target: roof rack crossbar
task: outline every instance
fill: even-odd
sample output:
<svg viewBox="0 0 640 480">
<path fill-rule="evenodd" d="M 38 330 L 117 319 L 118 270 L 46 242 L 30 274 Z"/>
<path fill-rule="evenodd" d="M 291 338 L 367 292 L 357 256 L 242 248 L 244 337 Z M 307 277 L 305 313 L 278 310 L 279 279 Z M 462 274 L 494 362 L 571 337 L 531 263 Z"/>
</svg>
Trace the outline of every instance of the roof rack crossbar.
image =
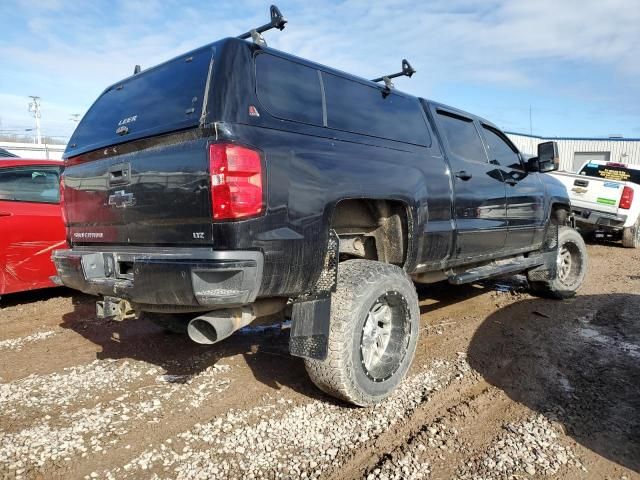
<svg viewBox="0 0 640 480">
<path fill-rule="evenodd" d="M 273 29 L 283 30 L 287 21 L 276 5 L 270 5 L 270 22 L 242 34 L 236 38 L 245 39 L 252 38 L 255 43 L 266 45 L 264 39 L 261 34 L 266 31 Z"/>
<path fill-rule="evenodd" d="M 412 76 L 416 71 L 405 58 L 402 61 L 402 71 L 397 73 L 392 74 L 376 78 L 370 81 L 378 83 L 376 82 L 384 81 L 386 89 L 390 89 L 394 87 L 393 83 L 391 81 L 392 78 L 396 78 L 402 76 L 412 77 Z"/>
</svg>

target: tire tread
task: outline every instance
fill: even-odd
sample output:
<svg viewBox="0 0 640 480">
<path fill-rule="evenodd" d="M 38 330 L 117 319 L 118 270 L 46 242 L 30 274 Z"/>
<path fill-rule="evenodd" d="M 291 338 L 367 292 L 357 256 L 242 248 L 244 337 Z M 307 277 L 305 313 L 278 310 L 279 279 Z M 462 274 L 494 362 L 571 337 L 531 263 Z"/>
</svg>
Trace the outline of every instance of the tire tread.
<svg viewBox="0 0 640 480">
<path fill-rule="evenodd" d="M 622 243 L 623 247 L 628 248 L 640 248 L 640 239 L 637 232 L 640 230 L 640 216 L 634 226 L 625 228 L 623 230 L 622 239 Z"/>
<path fill-rule="evenodd" d="M 417 310 L 418 299 L 411 281 L 400 267 L 370 260 L 350 260 L 340 264 L 338 272 L 338 286 L 332 297 L 330 326 L 327 357 L 324 361 L 305 359 L 306 369 L 311 379 L 323 392 L 353 404 L 361 406 L 369 405 L 380 400 L 366 395 L 353 381 L 349 371 L 353 366 L 352 362 L 353 322 L 359 307 L 359 300 L 367 294 L 367 290 L 377 283 L 382 276 L 395 277 L 398 281 L 405 282 L 411 285 L 412 298 L 407 298 L 407 302 L 414 302 Z M 415 353 L 415 348 L 411 354 Z"/>
<path fill-rule="evenodd" d="M 575 290 L 569 290 L 565 289 L 557 278 L 547 281 L 529 281 L 529 290 L 536 295 L 544 297 L 562 300 L 563 299 L 573 298 L 576 294 L 577 289 Z M 577 231 L 570 227 L 566 226 L 561 226 L 559 229 L 559 233 L 558 237 L 569 234 L 574 237 L 574 241 L 578 244 L 583 254 L 584 263 L 583 270 L 583 279 L 586 274 L 587 262 L 587 258 L 586 247 L 583 239 Z M 560 248 L 561 241 L 557 247 Z"/>
</svg>

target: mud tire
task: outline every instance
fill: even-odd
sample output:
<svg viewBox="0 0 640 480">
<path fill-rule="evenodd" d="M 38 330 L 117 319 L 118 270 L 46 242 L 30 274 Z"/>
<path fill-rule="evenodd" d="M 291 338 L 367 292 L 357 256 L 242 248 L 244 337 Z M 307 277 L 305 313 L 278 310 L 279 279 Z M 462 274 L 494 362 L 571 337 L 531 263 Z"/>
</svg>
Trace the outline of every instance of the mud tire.
<svg viewBox="0 0 640 480">
<path fill-rule="evenodd" d="M 558 234 L 558 266 L 555 278 L 549 281 L 533 281 L 529 280 L 530 291 L 536 295 L 549 298 L 561 299 L 565 299 L 574 297 L 584 281 L 588 267 L 587 252 L 584 240 L 580 234 L 573 228 L 566 226 L 560 226 Z M 568 267 L 565 262 L 565 273 L 562 272 L 563 255 L 568 258 Z"/>
<path fill-rule="evenodd" d="M 305 366 L 312 381 L 325 393 L 358 406 L 369 406 L 384 400 L 396 389 L 405 376 L 415 355 L 420 323 L 420 314 L 417 295 L 413 283 L 400 267 L 375 261 L 357 259 L 346 261 L 339 265 L 337 287 L 332 296 L 328 356 L 324 361 L 305 359 Z M 381 322 L 371 321 L 371 316 L 380 310 L 381 301 L 389 304 L 390 339 L 384 348 L 375 343 L 380 359 L 375 369 L 368 370 L 365 364 L 365 343 L 373 337 L 367 335 L 366 324 L 380 326 Z"/>
<path fill-rule="evenodd" d="M 622 245 L 626 248 L 640 248 L 640 216 L 634 226 L 625 228 L 623 229 L 622 238 Z"/>
</svg>

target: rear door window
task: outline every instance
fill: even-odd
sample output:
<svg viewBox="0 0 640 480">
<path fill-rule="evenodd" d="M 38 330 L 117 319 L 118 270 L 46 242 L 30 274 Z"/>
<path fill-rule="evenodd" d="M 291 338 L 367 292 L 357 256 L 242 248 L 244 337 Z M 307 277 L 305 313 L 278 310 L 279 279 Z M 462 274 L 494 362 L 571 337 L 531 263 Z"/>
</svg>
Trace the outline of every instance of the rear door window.
<svg viewBox="0 0 640 480">
<path fill-rule="evenodd" d="M 438 123 L 445 135 L 450 150 L 455 154 L 467 160 L 475 161 L 483 163 L 487 162 L 486 154 L 479 134 L 472 120 L 462 117 L 440 110 L 438 110 Z"/>
<path fill-rule="evenodd" d="M 213 55 L 211 46 L 188 54 L 128 78 L 105 91 L 95 102 L 80 122 L 70 140 L 68 153 L 75 154 L 109 145 L 198 125 L 200 120 L 210 63 Z"/>
<path fill-rule="evenodd" d="M 429 131 L 424 118 L 422 108 L 418 99 L 401 95 L 393 92 L 385 95 L 381 88 L 369 85 L 324 72 L 322 74 L 326 97 L 328 127 L 351 132 L 425 146 L 429 146 L 431 142 Z"/>
<path fill-rule="evenodd" d="M 289 120 L 323 126 L 323 116 L 322 93 L 318 71 L 314 69 L 298 63 L 269 54 L 261 54 L 256 57 L 256 72 L 257 94 L 261 104 L 273 115 L 279 118 Z"/>
<path fill-rule="evenodd" d="M 0 170 L 0 200 L 46 203 L 59 203 L 59 169 L 52 167 L 18 167 Z"/>
</svg>

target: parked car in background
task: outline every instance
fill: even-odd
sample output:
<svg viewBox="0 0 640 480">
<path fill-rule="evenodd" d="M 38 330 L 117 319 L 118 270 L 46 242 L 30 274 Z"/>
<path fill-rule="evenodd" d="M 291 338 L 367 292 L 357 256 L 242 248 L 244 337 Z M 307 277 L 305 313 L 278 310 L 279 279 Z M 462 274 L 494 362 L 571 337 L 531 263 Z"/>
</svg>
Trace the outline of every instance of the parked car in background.
<svg viewBox="0 0 640 480">
<path fill-rule="evenodd" d="M 0 158 L 19 158 L 18 155 L 16 155 L 10 152 L 3 148 L 0 148 Z"/>
<path fill-rule="evenodd" d="M 59 179 L 62 166 L 61 162 L 44 160 L 8 159 L 0 162 L 0 295 L 21 291 L 56 286 L 49 278 L 55 274 L 55 268 L 51 260 L 51 252 L 66 245 L 65 230 L 60 203 Z"/>
<path fill-rule="evenodd" d="M 578 173 L 556 172 L 552 174 L 565 185 L 570 195 L 572 208 L 577 226 L 582 233 L 599 238 L 609 238 L 622 241 L 623 246 L 630 248 L 640 248 L 640 165 L 631 165 L 620 163 L 600 161 L 589 161 L 582 166 Z"/>
</svg>

